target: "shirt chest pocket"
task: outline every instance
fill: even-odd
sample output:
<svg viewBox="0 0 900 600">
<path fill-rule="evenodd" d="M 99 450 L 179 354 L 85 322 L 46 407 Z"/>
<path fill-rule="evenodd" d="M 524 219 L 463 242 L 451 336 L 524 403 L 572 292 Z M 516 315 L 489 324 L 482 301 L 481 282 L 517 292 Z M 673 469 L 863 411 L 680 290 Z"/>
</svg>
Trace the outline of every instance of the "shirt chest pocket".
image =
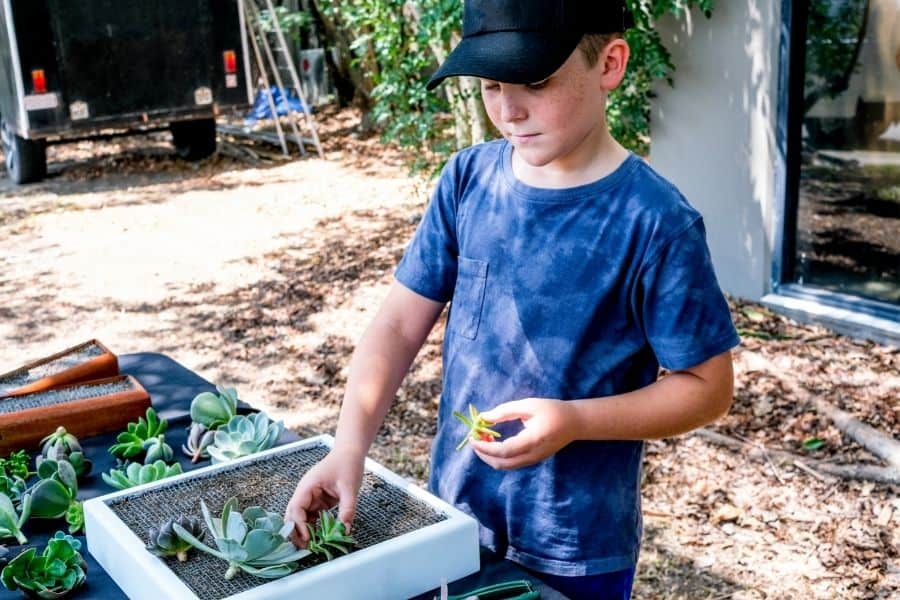
<svg viewBox="0 0 900 600">
<path fill-rule="evenodd" d="M 465 338 L 474 340 L 477 335 L 484 299 L 488 266 L 488 262 L 459 256 L 458 261 L 457 279 L 450 309 L 448 328 L 453 332 Z"/>
</svg>

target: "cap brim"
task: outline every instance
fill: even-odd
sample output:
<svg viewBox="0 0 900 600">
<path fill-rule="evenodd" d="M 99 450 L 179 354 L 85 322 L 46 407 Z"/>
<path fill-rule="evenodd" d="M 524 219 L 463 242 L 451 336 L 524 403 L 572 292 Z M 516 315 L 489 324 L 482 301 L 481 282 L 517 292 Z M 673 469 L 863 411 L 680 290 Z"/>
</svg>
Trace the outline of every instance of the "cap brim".
<svg viewBox="0 0 900 600">
<path fill-rule="evenodd" d="M 548 77 L 561 67 L 575 49 L 582 37 L 581 33 L 569 33 L 550 34 L 543 32 L 503 31 L 464 38 L 429 80 L 426 86 L 430 91 L 448 76 L 474 76 L 504 83 L 523 84 L 538 82 Z"/>
</svg>

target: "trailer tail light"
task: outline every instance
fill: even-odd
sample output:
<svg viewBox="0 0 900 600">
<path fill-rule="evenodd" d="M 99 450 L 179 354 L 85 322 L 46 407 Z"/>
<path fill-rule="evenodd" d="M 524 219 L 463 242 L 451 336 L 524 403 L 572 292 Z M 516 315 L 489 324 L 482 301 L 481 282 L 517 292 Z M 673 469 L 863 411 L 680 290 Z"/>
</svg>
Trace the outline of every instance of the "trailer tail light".
<svg viewBox="0 0 900 600">
<path fill-rule="evenodd" d="M 236 54 L 234 50 L 226 50 L 223 54 L 225 72 L 228 74 L 233 74 L 237 72 L 237 63 Z"/>
<path fill-rule="evenodd" d="M 36 69 L 31 72 L 33 88 L 33 94 L 43 94 L 47 93 L 47 85 L 45 73 L 43 69 Z"/>
</svg>

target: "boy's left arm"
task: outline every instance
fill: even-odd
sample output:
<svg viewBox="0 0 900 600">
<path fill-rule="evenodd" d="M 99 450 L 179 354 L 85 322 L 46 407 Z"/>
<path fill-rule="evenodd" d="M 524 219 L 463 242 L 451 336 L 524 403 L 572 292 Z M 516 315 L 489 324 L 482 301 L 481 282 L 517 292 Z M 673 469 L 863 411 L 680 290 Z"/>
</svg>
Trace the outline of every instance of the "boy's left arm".
<svg viewBox="0 0 900 600">
<path fill-rule="evenodd" d="M 485 419 L 495 423 L 520 419 L 524 427 L 521 432 L 500 442 L 472 442 L 473 449 L 485 462 L 498 469 L 515 469 L 540 462 L 575 440 L 635 440 L 663 438 L 685 433 L 715 420 L 727 412 L 732 402 L 733 376 L 731 351 L 726 351 L 691 368 L 674 371 L 654 383 L 636 391 L 608 397 L 571 400 L 528 398 L 505 403 L 481 414 Z"/>
</svg>

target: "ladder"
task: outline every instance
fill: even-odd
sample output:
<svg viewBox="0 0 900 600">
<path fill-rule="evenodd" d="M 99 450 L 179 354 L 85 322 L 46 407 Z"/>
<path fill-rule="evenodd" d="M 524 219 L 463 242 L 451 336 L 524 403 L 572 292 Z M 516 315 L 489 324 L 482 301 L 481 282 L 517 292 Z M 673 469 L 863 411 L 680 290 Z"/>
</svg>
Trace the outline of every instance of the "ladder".
<svg viewBox="0 0 900 600">
<path fill-rule="evenodd" d="M 288 121 L 291 128 L 292 140 L 298 147 L 302 156 L 306 156 L 306 143 L 313 145 L 320 159 L 325 158 L 312 114 L 301 86 L 295 63 L 277 18 L 273 0 L 263 0 L 275 34 L 274 44 L 270 44 L 268 33 L 262 23 L 260 6 L 256 0 L 243 0 L 243 18 L 247 37 L 252 47 L 252 52 L 264 86 L 264 90 L 273 119 L 279 143 L 285 156 L 289 155 L 286 135 L 282 127 L 271 92 L 269 73 L 273 76 L 275 83 L 284 97 L 289 90 L 284 84 L 274 52 L 279 54 L 291 77 L 292 89 L 305 110 L 295 111 L 288 102 L 284 102 L 288 109 Z M 297 115 L 301 115 L 306 135 L 302 135 L 297 126 Z"/>
</svg>

